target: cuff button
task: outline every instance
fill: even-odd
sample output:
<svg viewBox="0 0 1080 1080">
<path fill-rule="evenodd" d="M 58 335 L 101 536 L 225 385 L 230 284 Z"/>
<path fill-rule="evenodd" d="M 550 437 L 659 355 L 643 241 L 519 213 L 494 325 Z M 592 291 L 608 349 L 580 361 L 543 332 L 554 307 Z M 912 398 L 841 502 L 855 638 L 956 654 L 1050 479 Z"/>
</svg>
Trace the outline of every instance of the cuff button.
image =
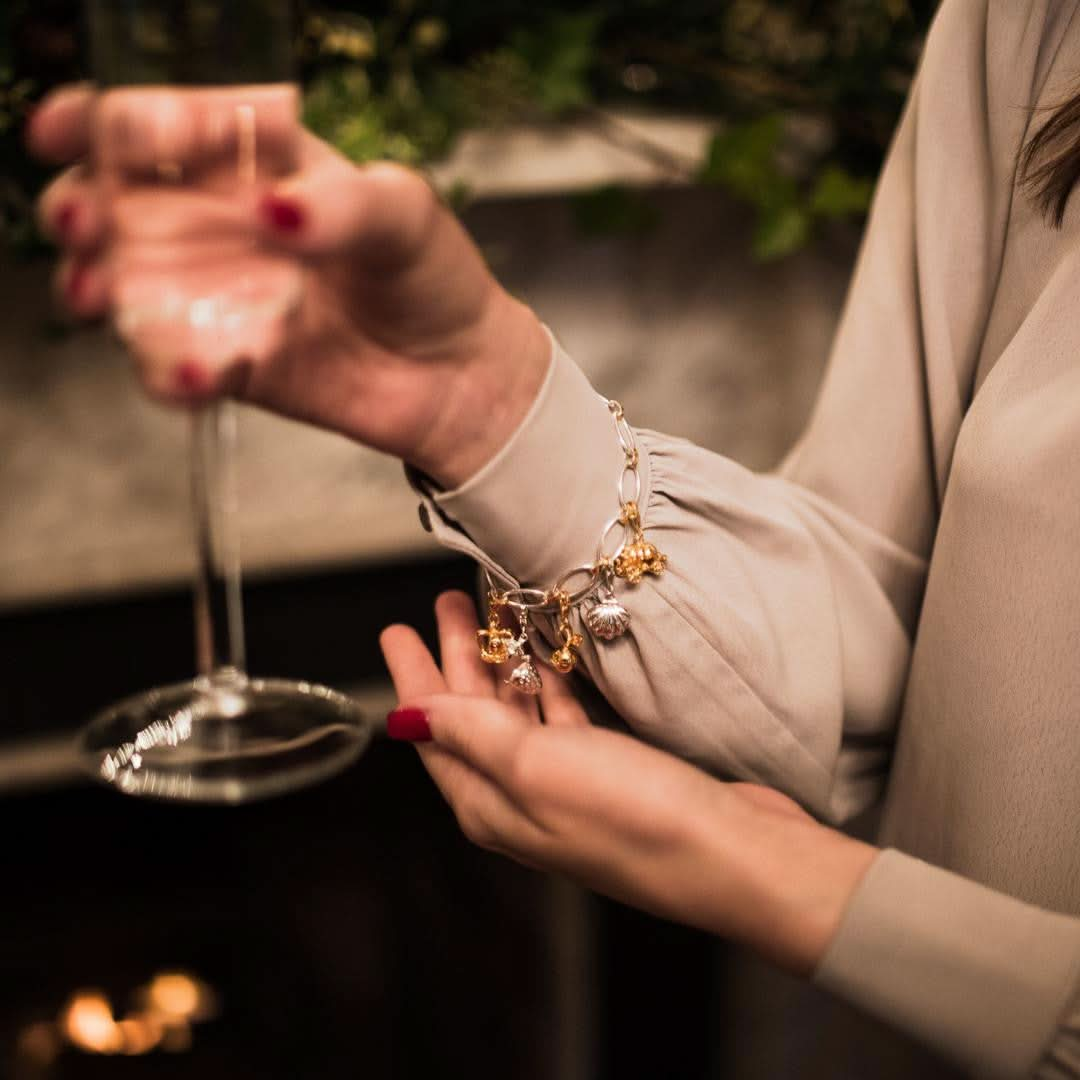
<svg viewBox="0 0 1080 1080">
<path fill-rule="evenodd" d="M 433 529 L 429 510 L 426 504 L 422 503 L 418 505 L 418 515 L 421 526 L 426 532 L 431 533 Z"/>
</svg>

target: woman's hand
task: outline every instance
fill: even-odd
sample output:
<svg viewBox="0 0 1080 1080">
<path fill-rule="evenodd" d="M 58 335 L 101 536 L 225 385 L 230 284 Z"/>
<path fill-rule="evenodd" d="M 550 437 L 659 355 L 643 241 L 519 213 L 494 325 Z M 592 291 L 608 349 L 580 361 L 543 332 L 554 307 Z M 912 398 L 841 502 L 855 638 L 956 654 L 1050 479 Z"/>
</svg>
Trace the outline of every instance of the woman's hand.
<svg viewBox="0 0 1080 1080">
<path fill-rule="evenodd" d="M 296 255 L 308 270 L 301 311 L 290 323 L 285 341 L 268 355 L 239 358 L 224 366 L 201 356 L 158 356 L 134 343 L 141 380 L 153 396 L 184 404 L 227 393 L 342 433 L 412 463 L 446 487 L 457 486 L 494 456 L 526 413 L 545 376 L 551 346 L 535 315 L 500 288 L 462 227 L 418 174 L 387 163 L 357 167 L 307 132 L 303 134 L 299 172 L 241 205 L 239 224 L 264 248 Z M 94 97 L 87 87 L 54 92 L 35 112 L 26 135 L 31 149 L 45 160 L 72 165 L 43 194 L 39 211 L 42 227 L 64 249 L 57 285 L 71 312 L 84 319 L 104 316 L 127 285 L 110 251 L 117 242 L 116 207 L 107 212 L 100 185 L 89 168 Z M 198 201 L 161 185 L 139 203 L 134 227 L 144 229 L 148 220 L 186 240 L 213 237 L 221 225 L 221 205 L 201 209 Z M 171 127 L 153 119 L 146 143 L 172 161 L 167 144 L 173 136 L 189 149 L 197 117 L 185 127 L 170 113 Z"/>
<path fill-rule="evenodd" d="M 464 593 L 442 595 L 437 604 L 442 672 L 414 630 L 397 625 L 383 632 L 382 646 L 402 707 L 390 716 L 390 735 L 415 741 L 424 764 L 450 804 L 469 839 L 535 867 L 568 874 L 593 889 L 659 915 L 747 943 L 793 971 L 811 973 L 837 929 L 846 903 L 875 855 L 874 849 L 818 824 L 783 794 L 755 785 L 722 783 L 684 762 L 623 735 L 593 727 L 562 678 L 547 671 L 539 703 L 506 688 L 476 654 L 476 610 Z"/>
</svg>

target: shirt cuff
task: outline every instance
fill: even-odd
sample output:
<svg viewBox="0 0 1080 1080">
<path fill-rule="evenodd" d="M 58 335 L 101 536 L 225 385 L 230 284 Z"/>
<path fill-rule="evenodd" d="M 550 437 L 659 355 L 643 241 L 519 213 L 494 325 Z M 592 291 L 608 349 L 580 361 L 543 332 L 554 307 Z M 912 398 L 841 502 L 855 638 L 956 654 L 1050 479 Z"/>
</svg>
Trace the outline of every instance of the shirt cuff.
<svg viewBox="0 0 1080 1080">
<path fill-rule="evenodd" d="M 603 397 L 595 391 L 584 374 L 552 336 L 552 357 L 547 376 L 530 410 L 503 449 L 473 477 L 453 491 L 435 492 L 414 474 L 409 478 L 422 498 L 421 519 L 442 544 L 465 553 L 523 585 L 548 588 L 572 568 L 593 562 L 604 525 L 619 513 L 619 484 L 625 460 L 612 416 Z M 644 516 L 650 488 L 647 452 L 639 444 L 640 505 Z"/>
<path fill-rule="evenodd" d="M 1029 1077 L 1053 1037 L 1073 994 L 1080 966 L 1080 924 L 1077 920 L 1040 909 L 896 851 L 888 849 L 878 856 L 853 897 L 839 930 L 814 977 L 820 986 L 923 1041 L 934 1049 L 981 1075 L 996 1077 Z"/>
</svg>

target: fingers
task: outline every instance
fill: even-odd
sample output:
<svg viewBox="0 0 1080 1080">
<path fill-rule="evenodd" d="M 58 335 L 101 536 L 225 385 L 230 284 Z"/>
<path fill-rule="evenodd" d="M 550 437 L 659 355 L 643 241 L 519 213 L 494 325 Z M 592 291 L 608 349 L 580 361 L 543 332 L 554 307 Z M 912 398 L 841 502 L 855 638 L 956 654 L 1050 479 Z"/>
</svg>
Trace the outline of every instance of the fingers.
<svg viewBox="0 0 1080 1080">
<path fill-rule="evenodd" d="M 86 157 L 89 151 L 91 122 L 94 93 L 88 83 L 58 89 L 48 94 L 38 106 L 30 120 L 26 135 L 28 146 L 32 153 L 46 162 L 64 164 Z"/>
<path fill-rule="evenodd" d="M 84 166 L 79 164 L 65 171 L 47 187 L 38 202 L 37 217 L 41 232 L 65 251 L 54 276 L 54 288 L 61 305 L 78 319 L 97 319 L 106 315 L 110 306 L 111 275 L 107 262 L 102 256 L 106 230 L 105 219 L 98 193 Z"/>
<path fill-rule="evenodd" d="M 464 750 L 477 744 L 461 730 L 468 722 L 468 714 L 478 704 L 499 707 L 491 700 L 445 695 L 446 684 L 427 647 L 412 628 L 400 625 L 388 627 L 379 638 L 400 701 L 422 701 L 435 742 L 417 746 L 423 764 L 450 805 L 465 835 L 478 846 L 515 855 L 531 849 L 537 841 L 538 830 L 480 765 L 482 760 L 493 766 L 500 751 L 482 752 L 475 761 Z M 510 709 L 501 717 L 484 714 L 480 723 L 489 730 L 517 727 Z M 443 609 L 449 607 L 451 620 L 464 614 L 463 593 L 441 597 Z M 504 763 L 509 744 L 500 739 Z"/>
<path fill-rule="evenodd" d="M 212 179 L 217 173 L 231 187 L 244 171 L 266 173 L 279 176 L 295 168 L 299 141 L 298 102 L 294 90 L 279 86 L 246 86 L 234 92 L 191 87 L 142 87 L 112 89 L 99 95 L 92 114 L 95 155 L 103 167 L 134 176 Z"/>
<path fill-rule="evenodd" d="M 445 680 L 429 651 L 416 631 L 404 625 L 393 625 L 384 630 L 380 637 L 380 644 L 399 701 L 407 701 L 434 694 L 444 693 L 447 688 Z"/>
<path fill-rule="evenodd" d="M 372 266 L 399 266 L 410 261 L 424 246 L 442 214 L 449 218 L 428 183 L 417 173 L 395 164 L 379 163 L 359 167 L 326 147 L 311 153 L 312 163 L 296 177 L 278 185 L 260 201 L 258 211 L 262 228 L 267 238 L 291 251 L 308 256 L 329 256 L 347 251 L 368 259 Z"/>
<path fill-rule="evenodd" d="M 65 171 L 48 185 L 38 201 L 37 214 L 40 231 L 58 245 L 68 249 L 85 252 L 98 248 L 105 239 L 105 217 L 98 192 L 84 166 L 78 165 Z"/>
<path fill-rule="evenodd" d="M 569 680 L 552 673 L 544 681 L 540 696 L 540 708 L 545 724 L 552 727 L 589 727 L 590 723 L 587 715 L 573 693 L 571 684 Z"/>
<path fill-rule="evenodd" d="M 520 853 L 535 846 L 537 829 L 499 786 L 467 763 L 441 747 L 428 745 L 419 748 L 423 764 L 453 811 L 463 832 L 469 840 L 481 847 L 520 857 Z"/>
<path fill-rule="evenodd" d="M 517 788 L 517 768 L 527 752 L 526 748 L 531 737 L 543 733 L 541 728 L 522 724 L 517 711 L 493 699 L 442 693 L 422 698 L 406 697 L 401 700 L 422 712 L 430 729 L 433 742 L 493 781 L 505 791 Z"/>
<path fill-rule="evenodd" d="M 109 269 L 105 262 L 97 258 L 74 255 L 69 255 L 62 259 L 55 275 L 54 286 L 60 302 L 75 318 L 87 320 L 104 317 L 109 310 L 111 291 Z"/>
<path fill-rule="evenodd" d="M 474 602 L 462 591 L 450 591 L 439 596 L 435 606 L 443 671 L 448 688 L 452 691 L 476 697 L 494 697 L 495 677 L 493 669 L 482 661 L 478 651 L 476 633 L 479 628 Z"/>
</svg>

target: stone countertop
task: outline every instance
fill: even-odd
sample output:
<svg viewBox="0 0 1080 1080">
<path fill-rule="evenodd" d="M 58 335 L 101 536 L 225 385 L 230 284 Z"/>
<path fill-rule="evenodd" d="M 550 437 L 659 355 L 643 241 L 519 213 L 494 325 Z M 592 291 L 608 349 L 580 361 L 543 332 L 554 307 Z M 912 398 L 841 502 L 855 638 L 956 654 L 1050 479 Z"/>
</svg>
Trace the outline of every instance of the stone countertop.
<svg viewBox="0 0 1080 1080">
<path fill-rule="evenodd" d="M 634 424 L 682 435 L 758 469 L 773 465 L 800 432 L 816 391 L 847 281 L 856 238 L 846 233 L 783 263 L 748 267 L 749 227 L 745 212 L 712 190 L 654 191 L 657 226 L 643 235 L 585 238 L 575 228 L 572 207 L 562 198 L 536 198 L 478 204 L 466 220 L 501 279 L 549 322 L 601 391 L 622 400 Z M 0 264 L 0 609 L 180 584 L 193 568 L 187 493 L 187 418 L 142 399 L 120 350 L 101 331 L 83 331 L 60 338 L 46 333 L 49 307 L 48 266 Z M 252 577 L 382 560 L 433 557 L 439 551 L 417 522 L 416 502 L 398 463 L 337 437 L 251 410 L 242 410 L 238 473 L 241 503 L 235 528 L 246 571 Z"/>
</svg>

